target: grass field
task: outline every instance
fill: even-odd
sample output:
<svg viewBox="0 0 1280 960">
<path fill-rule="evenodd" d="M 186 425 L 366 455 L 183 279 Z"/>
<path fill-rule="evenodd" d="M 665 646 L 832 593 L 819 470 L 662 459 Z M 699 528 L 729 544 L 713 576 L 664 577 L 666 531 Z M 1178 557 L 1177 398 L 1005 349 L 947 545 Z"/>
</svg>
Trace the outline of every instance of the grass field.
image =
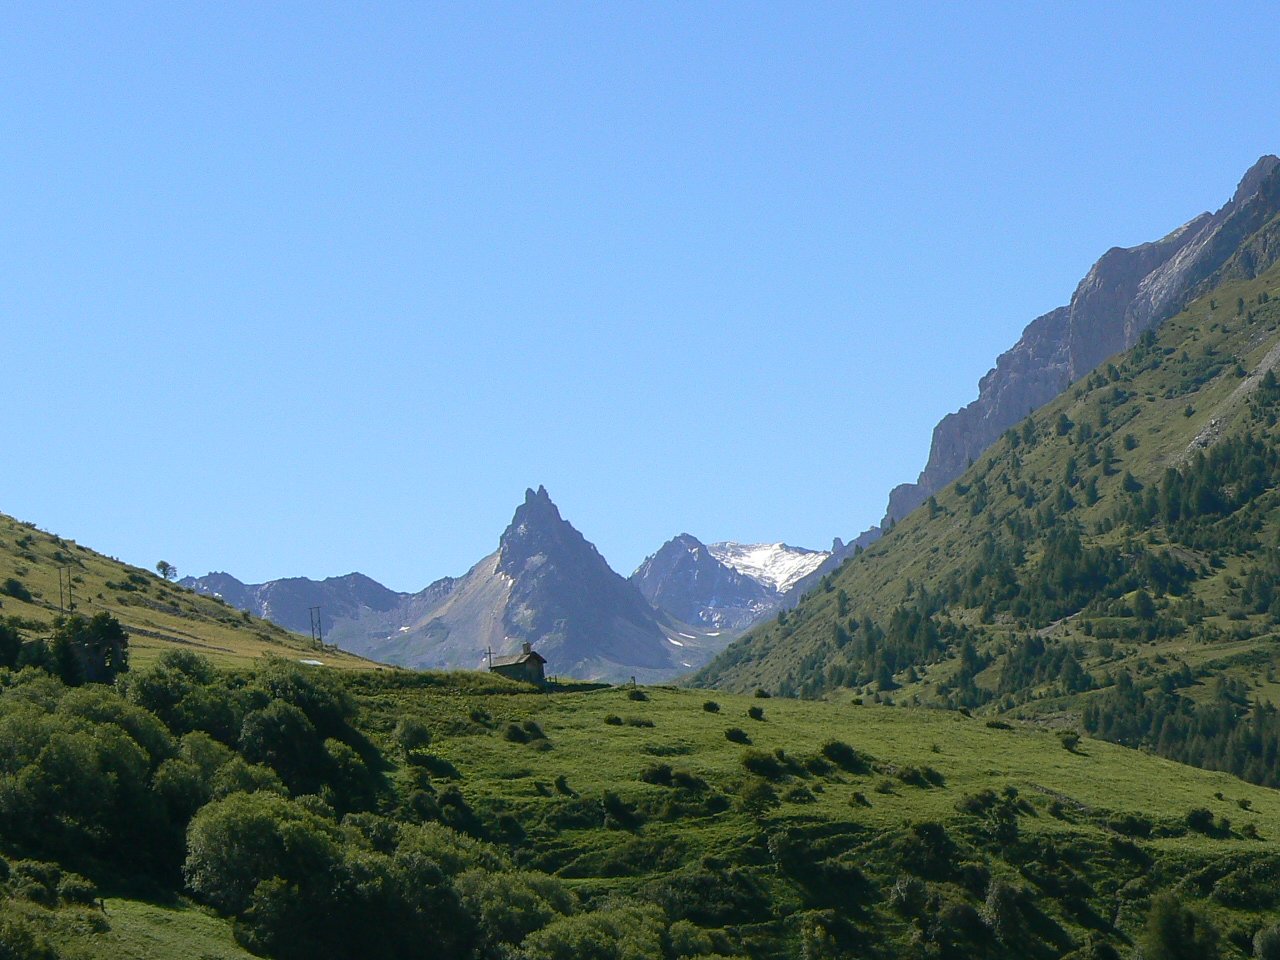
<svg viewBox="0 0 1280 960">
<path fill-rule="evenodd" d="M 1084 738 L 1073 752 L 1064 748 L 1053 725 L 1012 721 L 1009 729 L 990 728 L 984 720 L 939 710 L 804 701 L 649 687 L 642 701 L 621 687 L 588 692 L 489 696 L 459 691 L 385 693 L 362 697 L 371 734 L 379 738 L 406 712 L 423 716 L 437 732 L 432 751 L 457 769 L 457 782 L 470 803 L 491 816 L 510 814 L 528 834 L 515 848 L 522 863 L 563 876 L 586 895 L 640 893 L 678 872 L 719 861 L 761 871 L 782 914 L 805 904 L 762 848 L 789 831 L 821 837 L 874 879 L 882 907 L 902 869 L 894 849 L 915 823 L 934 822 L 982 847 L 983 868 L 1043 897 L 1038 902 L 1078 944 L 1101 935 L 1029 878 L 1048 850 L 1064 851 L 1089 889 L 1090 914 L 1113 919 L 1110 937 L 1121 945 L 1140 933 L 1151 888 L 1167 886 L 1203 903 L 1225 931 L 1251 935 L 1269 913 L 1233 910 L 1211 896 L 1216 882 L 1242 865 L 1280 859 L 1280 793 L 1218 773 L 1199 770 L 1100 741 Z M 741 796 L 755 779 L 743 769 L 745 754 L 780 751 L 791 767 L 772 784 L 781 802 L 757 814 L 744 809 Z M 1016 842 L 990 845 L 987 821 L 960 808 L 985 791 L 1021 799 Z M 662 763 L 707 782 L 701 802 L 641 778 Z M 870 769 L 855 774 L 813 761 L 834 738 L 873 758 Z M 599 802 L 609 792 L 638 812 L 631 829 L 601 829 Z M 1187 829 L 1188 811 L 1204 807 L 1229 828 L 1214 837 Z M 548 738 L 520 744 L 504 738 L 507 725 L 533 721 Z M 1148 823 L 1149 837 L 1124 838 L 1115 826 L 1127 817 Z M 877 921 L 902 937 L 910 937 L 904 919 L 887 910 Z M 750 745 L 731 743 L 724 733 L 735 726 L 748 733 Z M 1137 861 L 1127 864 L 1115 845 L 1133 842 Z M 718 794 L 727 801 L 718 809 L 705 798 Z M 747 716 L 755 706 L 764 709 L 763 721 Z M 709 698 L 719 704 L 719 713 L 703 709 Z"/>
<path fill-rule="evenodd" d="M 818 957 L 1062 957 L 1094 957 L 1101 942 L 1127 955 L 1140 938 L 1154 893 L 1171 889 L 1222 932 L 1225 958 L 1244 956 L 1255 931 L 1276 921 L 1280 900 L 1280 792 L 1087 738 L 1067 750 L 1062 721 L 989 720 L 937 709 L 760 697 L 665 687 L 561 689 L 545 693 L 484 673 L 326 672 L 354 698 L 353 723 L 369 742 L 386 783 L 377 808 L 384 815 L 414 822 L 402 801 L 425 784 L 454 828 L 487 840 L 502 869 L 550 873 L 573 892 L 584 917 L 628 902 L 726 956 L 772 960 Z M 19 913 L 66 958 L 244 958 L 229 922 L 190 906 L 108 898 L 104 911 L 66 901 L 56 910 L 40 906 L 16 885 L 2 910 Z M 432 733 L 406 754 L 399 739 L 407 717 L 421 718 Z M 1013 906 L 1014 928 L 997 926 L 989 903 L 997 894 Z"/>
<path fill-rule="evenodd" d="M 826 741 L 837 738 L 874 757 L 880 765 L 934 768 L 945 777 L 945 787 L 921 789 L 898 784 L 892 794 L 871 794 L 885 776 L 874 772 L 859 776 L 842 773 L 804 806 L 804 814 L 848 820 L 853 791 L 865 791 L 874 804 L 857 812 L 858 822 L 879 827 L 899 826 L 904 818 L 955 818 L 955 800 L 963 794 L 1012 785 L 1033 798 L 1059 796 L 1095 811 L 1139 812 L 1155 818 L 1179 822 L 1192 806 L 1218 807 L 1215 812 L 1240 815 L 1236 799 L 1249 799 L 1252 808 L 1239 822 L 1252 821 L 1280 852 L 1280 793 L 1218 773 L 1200 770 L 1088 738 L 1073 752 L 1066 751 L 1050 726 L 1015 722 L 1011 730 L 988 728 L 982 720 L 944 711 L 871 705 L 841 706 L 776 698 L 761 700 L 740 695 L 647 688 L 649 702 L 630 701 L 619 688 L 580 694 L 491 698 L 485 701 L 500 721 L 536 719 L 554 747 L 545 754 L 495 736 L 444 737 L 436 749 L 463 771 L 466 792 L 516 806 L 554 804 L 538 796 L 533 783 L 565 774 L 576 791 L 589 795 L 616 788 L 658 800 L 670 791 L 639 782 L 639 773 L 658 758 L 724 786 L 743 779 L 742 754 L 751 748 L 814 757 Z M 609 714 L 652 720 L 653 728 L 608 725 L 604 718 Z M 1220 841 L 1181 838 L 1176 845 L 1220 852 Z M 726 741 L 725 730 L 741 727 L 752 740 L 750 747 Z M 1051 820 L 1028 827 L 1056 831 L 1081 825 Z M 430 718 L 447 729 L 449 713 L 429 711 Z M 764 721 L 750 720 L 746 710 L 759 705 L 764 711 Z M 719 713 L 707 713 L 701 706 L 710 697 L 722 707 Z M 436 707 L 436 698 L 426 698 L 425 706 Z"/>
<path fill-rule="evenodd" d="M 229 923 L 189 906 L 161 906 L 111 897 L 104 904 L 109 930 L 90 940 L 96 956 L 124 960 L 248 960 L 252 955 L 235 943 Z M 74 943 L 84 944 L 84 938 L 75 938 Z"/>
</svg>

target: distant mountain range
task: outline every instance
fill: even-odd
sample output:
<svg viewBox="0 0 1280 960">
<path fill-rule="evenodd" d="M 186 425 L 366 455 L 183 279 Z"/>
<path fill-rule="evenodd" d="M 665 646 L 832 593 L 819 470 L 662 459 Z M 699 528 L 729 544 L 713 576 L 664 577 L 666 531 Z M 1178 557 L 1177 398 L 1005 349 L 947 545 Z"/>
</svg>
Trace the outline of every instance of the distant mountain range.
<svg viewBox="0 0 1280 960">
<path fill-rule="evenodd" d="M 443 578 L 417 593 L 399 593 L 359 573 L 317 581 L 297 577 L 249 585 L 224 572 L 183 580 L 183 585 L 306 635 L 311 628 L 312 610 L 318 607 L 325 641 L 372 659 L 413 668 L 482 669 L 489 654 L 509 654 L 528 641 L 547 659 L 547 673 L 588 679 L 662 681 L 703 666 L 731 640 L 781 606 L 792 588 L 827 559 L 828 553 L 776 544 L 703 543 L 686 534 L 669 541 L 627 580 L 612 570 L 593 545 L 562 517 L 544 488 L 529 490 L 494 551 L 459 578 Z"/>
</svg>

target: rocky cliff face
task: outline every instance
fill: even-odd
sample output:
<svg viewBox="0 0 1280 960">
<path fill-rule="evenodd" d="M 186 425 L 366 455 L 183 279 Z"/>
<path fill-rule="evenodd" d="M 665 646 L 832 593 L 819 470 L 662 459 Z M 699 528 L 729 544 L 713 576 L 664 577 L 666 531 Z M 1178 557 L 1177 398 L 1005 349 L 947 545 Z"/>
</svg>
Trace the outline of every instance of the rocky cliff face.
<svg viewBox="0 0 1280 960">
<path fill-rule="evenodd" d="M 707 546 L 689 534 L 682 534 L 666 542 L 656 553 L 645 560 L 630 579 L 649 603 L 679 620 L 713 630 L 735 633 L 741 632 L 776 607 L 781 595 L 771 586 L 743 574 L 717 559 Z"/>
<path fill-rule="evenodd" d="M 902 484 L 892 491 L 883 525 L 903 517 L 956 478 L 1006 430 L 1049 401 L 1110 356 L 1132 346 L 1142 332 L 1176 312 L 1202 284 L 1239 257 L 1241 244 L 1277 212 L 1280 157 L 1263 156 L 1244 176 L 1231 200 L 1214 214 L 1204 213 L 1157 241 L 1130 248 L 1113 248 L 1101 257 L 1078 286 L 1069 303 L 1030 322 L 1016 345 L 997 359 L 996 367 L 980 380 L 977 400 L 945 418 L 935 427 L 928 463 L 916 483 Z M 1256 250 L 1252 270 L 1265 268 L 1280 251 Z"/>
</svg>

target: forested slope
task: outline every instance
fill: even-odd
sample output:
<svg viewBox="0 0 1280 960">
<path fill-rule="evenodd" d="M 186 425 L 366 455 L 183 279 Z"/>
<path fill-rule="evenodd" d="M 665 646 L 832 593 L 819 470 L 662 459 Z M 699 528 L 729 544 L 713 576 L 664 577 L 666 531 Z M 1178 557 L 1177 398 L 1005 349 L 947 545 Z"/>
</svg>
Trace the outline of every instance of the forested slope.
<svg viewBox="0 0 1280 960">
<path fill-rule="evenodd" d="M 933 706 L 1059 715 L 1118 742 L 1149 747 L 1176 759 L 1227 769 L 1257 782 L 1276 783 L 1279 725 L 1269 704 L 1280 692 L 1274 682 L 1280 607 L 1280 383 L 1280 268 L 1251 277 L 1253 267 L 1237 258 L 1186 310 L 1101 367 L 1004 436 L 957 481 L 895 526 L 880 542 L 850 560 L 787 614 L 747 635 L 696 676 L 698 685 L 806 696 L 865 696 Z M 1243 248 L 1272 250 L 1273 223 Z"/>
</svg>

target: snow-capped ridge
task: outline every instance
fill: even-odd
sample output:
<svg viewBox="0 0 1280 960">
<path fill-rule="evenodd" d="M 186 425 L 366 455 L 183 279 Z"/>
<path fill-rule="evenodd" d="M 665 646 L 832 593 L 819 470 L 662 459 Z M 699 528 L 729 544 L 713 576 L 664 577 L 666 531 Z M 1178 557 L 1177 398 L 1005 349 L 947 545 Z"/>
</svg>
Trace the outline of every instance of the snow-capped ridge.
<svg viewBox="0 0 1280 960">
<path fill-rule="evenodd" d="M 829 552 L 812 550 L 780 543 L 744 544 L 730 541 L 710 544 L 706 547 L 713 557 L 742 574 L 781 593 L 785 593 L 800 580 L 815 570 L 830 556 Z"/>
</svg>

